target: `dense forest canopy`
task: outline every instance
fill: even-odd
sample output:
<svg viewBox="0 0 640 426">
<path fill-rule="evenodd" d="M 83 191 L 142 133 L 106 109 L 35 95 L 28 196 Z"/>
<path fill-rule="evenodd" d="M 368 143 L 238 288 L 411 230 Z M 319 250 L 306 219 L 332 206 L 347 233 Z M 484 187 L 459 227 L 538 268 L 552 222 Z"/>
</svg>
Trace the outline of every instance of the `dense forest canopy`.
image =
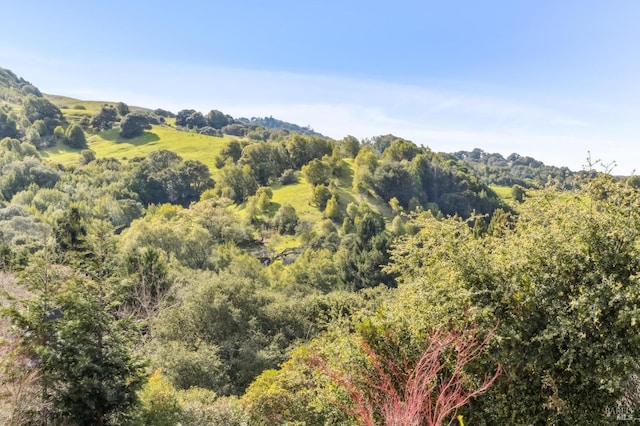
<svg viewBox="0 0 640 426">
<path fill-rule="evenodd" d="M 90 102 L 44 94 L 9 71 L 0 69 L 0 395 L 0 420 L 3 424 L 262 425 L 285 424 L 448 424 L 461 416 L 470 424 L 614 424 L 621 413 L 632 413 L 638 404 L 640 269 L 640 184 L 637 177 L 617 177 L 592 169 L 576 173 L 515 154 L 505 157 L 480 150 L 443 154 L 390 134 L 361 140 L 349 135 L 338 141 L 278 119 L 236 119 L 222 112 L 148 110 L 117 102 Z"/>
</svg>

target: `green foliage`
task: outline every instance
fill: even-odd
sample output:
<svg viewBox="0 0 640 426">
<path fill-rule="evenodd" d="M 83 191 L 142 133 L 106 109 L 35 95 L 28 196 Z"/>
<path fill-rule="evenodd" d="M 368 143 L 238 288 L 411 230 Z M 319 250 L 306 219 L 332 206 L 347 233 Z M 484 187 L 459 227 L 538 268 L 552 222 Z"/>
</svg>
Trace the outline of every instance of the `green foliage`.
<svg viewBox="0 0 640 426">
<path fill-rule="evenodd" d="M 244 409 L 236 397 L 216 397 L 215 393 L 206 389 L 196 388 L 191 388 L 186 390 L 180 391 L 180 397 L 182 410 L 181 423 L 186 426 L 205 426 L 214 425 L 237 426 L 244 426 L 248 424 L 248 417 L 245 413 Z"/>
<path fill-rule="evenodd" d="M 298 224 L 298 217 L 294 208 L 290 205 L 284 204 L 278 210 L 272 220 L 272 224 L 273 228 L 277 230 L 281 234 L 295 234 L 296 225 Z"/>
<path fill-rule="evenodd" d="M 37 187 L 50 188 L 54 186 L 60 178 L 61 174 L 58 170 L 52 168 L 42 163 L 39 158 L 31 155 L 28 150 L 24 151 L 22 145 L 11 144 L 20 151 L 5 152 L 0 159 L 3 168 L 3 172 L 0 176 L 0 190 L 4 199 L 11 200 L 13 196 L 19 192 L 27 189 L 34 185 Z M 24 152 L 24 157 L 19 153 Z"/>
<path fill-rule="evenodd" d="M 126 103 L 122 102 L 118 102 L 115 107 L 115 108 L 118 113 L 119 117 L 124 117 L 130 113 L 130 111 L 129 107 Z"/>
<path fill-rule="evenodd" d="M 125 259 L 125 267 L 128 275 L 124 283 L 126 296 L 123 302 L 123 306 L 131 315 L 144 320 L 150 320 L 160 310 L 163 301 L 172 286 L 172 280 L 169 276 L 167 265 L 159 250 L 152 246 L 130 252 Z"/>
<path fill-rule="evenodd" d="M 216 158 L 215 163 L 217 168 L 221 168 L 229 161 L 235 164 L 240 158 L 242 154 L 242 146 L 238 140 L 232 140 L 225 143 L 220 151 L 219 155 Z"/>
<path fill-rule="evenodd" d="M 158 340 L 157 361 L 179 389 L 197 386 L 211 389 L 220 394 L 239 394 L 258 373 L 282 356 L 277 349 L 277 334 L 270 333 L 263 309 L 270 301 L 260 290 L 260 282 L 224 272 L 222 275 L 212 275 L 193 283 L 179 307 L 161 313 L 155 325 L 156 335 Z M 266 347 L 274 343 L 274 352 L 270 354 Z M 206 327 L 199 327 L 206 322 Z"/>
<path fill-rule="evenodd" d="M 196 111 L 192 109 L 184 109 L 186 110 L 182 110 L 177 113 L 175 122 L 176 126 L 187 126 L 187 120 L 192 114 L 196 113 Z"/>
<path fill-rule="evenodd" d="M 282 174 L 280 177 L 280 181 L 282 185 L 287 185 L 294 184 L 298 182 L 298 178 L 296 172 L 292 169 L 286 169 Z"/>
<path fill-rule="evenodd" d="M 0 111 L 0 139 L 6 138 L 14 138 L 18 136 L 17 127 L 15 121 L 8 117 L 4 112 Z"/>
<path fill-rule="evenodd" d="M 326 202 L 326 207 L 324 212 L 324 216 L 335 221 L 342 219 L 342 212 L 335 196 L 333 196 Z"/>
<path fill-rule="evenodd" d="M 202 113 L 196 111 L 192 113 L 186 118 L 184 123 L 188 128 L 192 129 L 196 129 L 202 127 L 204 127 L 207 123 L 205 118 L 202 114 Z"/>
<path fill-rule="evenodd" d="M 483 183 L 509 187 L 517 184 L 525 188 L 542 188 L 551 184 L 559 189 L 577 189 L 593 175 L 589 170 L 573 172 L 566 167 L 547 166 L 541 162 L 530 157 L 514 153 L 505 158 L 499 153 L 488 153 L 477 148 L 472 151 L 460 151 L 453 154 L 455 158 L 464 162 L 478 172 L 478 176 L 482 176 Z"/>
<path fill-rule="evenodd" d="M 99 113 L 92 118 L 90 124 L 92 128 L 98 131 L 103 131 L 108 130 L 112 128 L 117 119 L 117 112 L 115 108 L 111 106 L 105 105 L 100 109 Z"/>
<path fill-rule="evenodd" d="M 271 180 L 280 176 L 284 170 L 288 169 L 288 154 L 281 144 L 270 142 L 265 143 L 255 143 L 247 146 L 243 149 L 241 157 L 239 161 L 241 165 L 248 165 L 252 171 L 259 185 L 266 186 Z"/>
<path fill-rule="evenodd" d="M 56 248 L 61 256 L 84 257 L 87 253 L 88 248 L 86 239 L 87 235 L 87 229 L 83 219 L 77 206 L 72 206 L 69 210 L 65 211 L 63 216 L 58 219 L 54 228 L 54 232 L 56 241 Z"/>
<path fill-rule="evenodd" d="M 397 162 L 383 162 L 376 170 L 372 180 L 377 193 L 387 202 L 392 198 L 396 198 L 402 206 L 408 206 L 409 201 L 416 193 L 414 178 L 408 169 L 405 164 Z"/>
<path fill-rule="evenodd" d="M 149 123 L 148 117 L 142 114 L 133 112 L 125 115 L 122 119 L 120 125 L 120 134 L 123 138 L 128 139 L 136 137 L 142 135 L 145 129 L 151 129 L 151 125 Z"/>
<path fill-rule="evenodd" d="M 88 149 L 85 149 L 81 151 L 81 156 L 80 163 L 81 165 L 85 165 L 95 160 L 96 159 L 95 152 L 92 151 Z"/>
<path fill-rule="evenodd" d="M 267 187 L 259 187 L 256 193 L 257 199 L 257 207 L 263 212 L 267 212 L 271 204 L 271 200 L 273 196 L 273 193 L 271 189 Z"/>
<path fill-rule="evenodd" d="M 229 116 L 226 115 L 220 111 L 216 110 L 211 110 L 204 118 L 207 125 L 215 129 L 221 129 L 231 123 L 233 119 Z"/>
<path fill-rule="evenodd" d="M 216 191 L 220 196 L 225 197 L 239 203 L 246 200 L 258 190 L 258 183 L 250 166 L 246 165 L 242 166 L 230 163 L 222 168 L 216 187 Z"/>
<path fill-rule="evenodd" d="M 312 201 L 320 210 L 324 211 L 329 200 L 333 196 L 329 188 L 325 185 L 318 185 L 313 188 L 313 196 Z"/>
<path fill-rule="evenodd" d="M 65 131 L 63 127 L 59 125 L 54 129 L 54 135 L 58 141 L 66 141 L 66 136 Z"/>
<path fill-rule="evenodd" d="M 511 193 L 512 197 L 515 201 L 520 203 L 524 200 L 525 192 L 524 188 L 517 184 L 512 187 Z"/>
<path fill-rule="evenodd" d="M 301 169 L 303 177 L 306 179 L 309 184 L 313 186 L 322 185 L 328 185 L 331 174 L 331 168 L 329 164 L 321 160 L 315 159 L 304 166 Z"/>
<path fill-rule="evenodd" d="M 290 163 L 295 169 L 300 169 L 306 164 L 315 159 L 320 159 L 326 155 L 330 155 L 334 146 L 332 142 L 324 138 L 304 136 L 295 134 L 285 141 L 284 145 L 287 151 Z"/>
<path fill-rule="evenodd" d="M 180 421 L 182 413 L 178 397 L 178 393 L 171 383 L 161 374 L 160 370 L 156 370 L 149 378 L 147 382 L 138 394 L 140 401 L 140 407 L 136 417 L 138 422 L 142 425 L 149 426 L 174 426 Z"/>
<path fill-rule="evenodd" d="M 354 136 L 348 135 L 338 142 L 339 147 L 341 152 L 345 157 L 354 158 L 356 157 L 360 149 L 360 142 Z"/>
<path fill-rule="evenodd" d="M 394 250 L 392 271 L 402 272 L 396 309 L 418 311 L 428 307 L 429 313 L 420 320 L 414 316 L 413 327 L 427 327 L 450 321 L 468 310 L 484 321 L 500 323 L 490 357 L 503 363 L 505 374 L 492 390 L 472 404 L 468 416 L 481 424 L 560 423 L 608 422 L 605 407 L 614 407 L 626 397 L 630 378 L 637 373 L 636 360 L 640 351 L 636 330 L 637 301 L 640 297 L 634 271 L 639 267 L 637 250 L 640 219 L 636 206 L 638 198 L 636 191 L 602 176 L 591 184 L 591 193 L 578 198 L 567 199 L 549 194 L 539 199 L 525 201 L 513 228 L 503 227 L 483 238 L 477 238 L 467 224 L 457 219 L 441 221 L 426 216 L 419 220 L 420 232 L 409 238 Z"/>
<path fill-rule="evenodd" d="M 202 162 L 191 160 L 183 161 L 179 155 L 167 150 L 161 150 L 152 153 L 138 164 L 134 172 L 132 187 L 139 194 L 141 201 L 145 204 L 175 203 L 186 206 L 190 203 L 199 199 L 201 193 L 215 185 L 208 169 Z"/>
<path fill-rule="evenodd" d="M 72 148 L 77 149 L 82 149 L 87 147 L 87 143 L 85 135 L 83 129 L 78 125 L 74 124 L 69 126 L 66 132 L 64 142 Z"/>
<path fill-rule="evenodd" d="M 384 151 L 382 156 L 382 160 L 399 162 L 404 160 L 405 161 L 412 161 L 414 157 L 418 155 L 421 151 L 415 144 L 409 141 L 402 139 L 395 139 Z"/>
<path fill-rule="evenodd" d="M 24 102 L 22 112 L 24 116 L 29 122 L 33 123 L 39 120 L 43 121 L 47 127 L 48 131 L 52 133 L 54 128 L 59 124 L 62 119 L 62 111 L 48 100 L 44 98 L 33 96 L 28 96 Z"/>
<path fill-rule="evenodd" d="M 39 371 L 43 401 L 51 405 L 43 421 L 52 420 L 56 423 L 91 424 L 119 424 L 126 419 L 137 400 L 135 392 L 142 383 L 142 364 L 131 352 L 130 328 L 127 321 L 117 318 L 111 308 L 113 302 L 114 292 L 107 282 L 98 282 L 82 276 L 72 277 L 62 269 L 56 270 L 44 260 L 32 265 L 24 279 L 33 296 L 20 302 L 12 311 L 13 323 L 24 332 L 22 344 L 31 350 Z"/>
</svg>

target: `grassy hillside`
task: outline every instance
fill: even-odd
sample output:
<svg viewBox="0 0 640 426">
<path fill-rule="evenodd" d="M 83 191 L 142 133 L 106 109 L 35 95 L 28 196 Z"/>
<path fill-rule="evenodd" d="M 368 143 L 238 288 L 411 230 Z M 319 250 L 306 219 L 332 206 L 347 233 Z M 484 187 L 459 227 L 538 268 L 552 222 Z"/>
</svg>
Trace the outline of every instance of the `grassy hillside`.
<svg viewBox="0 0 640 426">
<path fill-rule="evenodd" d="M 198 160 L 207 165 L 215 176 L 217 170 L 214 166 L 214 161 L 225 141 L 233 137 L 225 136 L 224 138 L 179 131 L 169 125 L 158 125 L 147 131 L 141 136 L 130 139 L 120 138 L 118 129 L 113 129 L 95 134 L 89 134 L 87 138 L 89 149 L 95 152 L 97 158 L 111 157 L 124 161 L 133 158 L 147 155 L 151 152 L 163 149 L 174 151 L 186 160 Z M 66 165 L 76 164 L 80 157 L 80 151 L 59 143 L 54 147 L 49 148 L 41 152 L 42 157 Z"/>
<path fill-rule="evenodd" d="M 162 149 L 171 150 L 186 160 L 197 160 L 207 165 L 214 179 L 218 177 L 219 171 L 215 166 L 215 160 L 224 145 L 236 136 L 216 137 L 175 129 L 175 119 L 167 119 L 164 124 L 154 126 L 139 137 L 128 139 L 121 138 L 117 128 L 97 133 L 87 133 L 88 148 L 94 152 L 97 158 L 105 158 L 112 157 L 124 162 L 136 157 L 145 157 L 150 153 Z M 324 219 L 323 213 L 312 202 L 313 192 L 311 186 L 299 175 L 299 183 L 283 185 L 277 182 L 272 185 L 273 196 L 271 208 L 264 215 L 272 217 L 281 205 L 288 204 L 294 207 L 299 218 L 315 226 L 321 223 Z M 353 160 L 348 158 L 340 178 L 333 181 L 333 191 L 337 198 L 340 209 L 345 212 L 348 204 L 366 202 L 383 214 L 388 222 L 393 216 L 388 203 L 372 192 L 367 195 L 361 195 L 353 192 Z M 115 102 L 93 101 L 84 101 L 67 97 L 46 95 L 49 100 L 60 108 L 67 122 L 78 122 L 81 118 L 95 116 L 103 105 L 115 105 Z M 68 165 L 77 164 L 81 156 L 80 151 L 59 143 L 41 152 L 43 157 L 53 162 Z M 275 252 L 300 245 L 299 236 L 272 236 L 270 241 L 265 241 Z M 492 187 L 509 205 L 512 201 L 510 187 Z M 235 207 L 239 213 L 244 216 L 246 202 Z M 130 107 L 131 110 L 145 111 L 140 108 Z"/>
</svg>

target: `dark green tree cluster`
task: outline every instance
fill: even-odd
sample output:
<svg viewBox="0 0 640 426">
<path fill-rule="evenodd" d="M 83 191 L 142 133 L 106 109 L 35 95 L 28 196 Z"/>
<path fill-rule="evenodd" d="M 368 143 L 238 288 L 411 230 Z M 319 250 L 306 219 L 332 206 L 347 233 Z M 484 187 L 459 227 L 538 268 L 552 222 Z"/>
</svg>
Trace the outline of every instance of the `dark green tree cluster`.
<svg viewBox="0 0 640 426">
<path fill-rule="evenodd" d="M 253 117 L 251 119 L 243 118 L 239 118 L 238 121 L 251 126 L 263 127 L 267 129 L 283 129 L 291 132 L 309 136 L 315 136 L 323 138 L 325 137 L 323 135 L 314 131 L 309 126 L 303 127 L 274 118 L 272 116 L 263 118 Z"/>
<path fill-rule="evenodd" d="M 192 109 L 186 109 L 178 112 L 176 116 L 176 125 L 190 128 L 191 129 L 196 129 L 204 127 L 210 127 L 214 129 L 221 129 L 226 126 L 233 123 L 233 118 L 217 110 L 212 110 L 204 116 L 202 113 Z"/>
<path fill-rule="evenodd" d="M 145 129 L 150 129 L 151 127 L 148 116 L 140 113 L 133 112 L 124 115 L 120 123 L 120 134 L 123 138 L 128 139 L 136 137 L 142 135 Z"/>
<path fill-rule="evenodd" d="M 22 109 L 22 115 L 24 119 L 23 127 L 27 140 L 38 148 L 43 148 L 54 145 L 56 141 L 54 133 L 55 128 L 61 124 L 63 120 L 62 114 L 59 108 L 45 98 L 33 96 L 29 95 L 24 99 Z"/>
<path fill-rule="evenodd" d="M 53 168 L 42 163 L 35 149 L 31 144 L 14 139 L 5 138 L 0 143 L 0 164 L 3 171 L 0 177 L 0 192 L 5 200 L 11 200 L 13 196 L 19 192 L 27 189 L 33 185 L 43 188 L 51 188 L 57 183 L 60 178 L 60 172 Z"/>
<path fill-rule="evenodd" d="M 93 129 L 97 131 L 103 131 L 108 130 L 112 128 L 116 122 L 118 117 L 118 113 L 116 109 L 112 106 L 108 105 L 101 106 L 101 108 L 97 115 L 96 115 L 91 119 L 90 124 Z"/>
<path fill-rule="evenodd" d="M 528 156 L 524 156 L 514 153 L 505 158 L 500 153 L 489 153 L 477 148 L 472 151 L 461 151 L 451 154 L 457 159 L 464 162 L 477 171 L 484 183 L 505 186 L 519 185 L 525 188 L 543 188 L 549 185 L 562 189 L 570 189 L 579 188 L 581 184 L 591 174 L 586 171 L 572 171 L 566 167 L 558 167 L 546 165 L 540 161 Z"/>
<path fill-rule="evenodd" d="M 146 205 L 153 204 L 173 203 L 187 206 L 192 202 L 198 200 L 201 193 L 214 186 L 209 170 L 205 165 L 197 161 L 191 160 L 183 161 L 180 156 L 170 151 L 162 150 L 151 153 L 148 157 L 137 162 L 132 180 L 132 188 L 139 196 L 141 202 Z"/>
<path fill-rule="evenodd" d="M 136 392 L 142 385 L 144 378 L 143 361 L 133 353 L 135 332 L 127 318 L 121 318 L 117 309 L 119 298 L 123 296 L 117 281 L 118 270 L 112 228 L 95 222 L 92 234 L 88 233 L 85 221 L 76 209 L 72 209 L 55 225 L 56 251 L 45 248 L 34 256 L 30 265 L 22 274 L 22 284 L 30 295 L 14 303 L 7 313 L 21 334 L 20 352 L 29 359 L 37 374 L 36 378 L 30 385 L 39 389 L 39 405 L 22 408 L 33 423 L 54 424 L 121 424 L 131 419 L 137 400 Z M 28 412 L 38 407 L 38 411 Z"/>
<path fill-rule="evenodd" d="M 80 125 L 75 124 L 71 124 L 67 129 L 64 136 L 63 142 L 72 148 L 78 149 L 82 149 L 87 147 L 87 142 L 86 137 L 83 130 Z"/>
<path fill-rule="evenodd" d="M 1 111 L 0 112 L 0 140 L 6 137 L 11 138 L 15 138 L 18 136 L 18 132 L 16 122 L 9 117 L 8 115 Z"/>
</svg>

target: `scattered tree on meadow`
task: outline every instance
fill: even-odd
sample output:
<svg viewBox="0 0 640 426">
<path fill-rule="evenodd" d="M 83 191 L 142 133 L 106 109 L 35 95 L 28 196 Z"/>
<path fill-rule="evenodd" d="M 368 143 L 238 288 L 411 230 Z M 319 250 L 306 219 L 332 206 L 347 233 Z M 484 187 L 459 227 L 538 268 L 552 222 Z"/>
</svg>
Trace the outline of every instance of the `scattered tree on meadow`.
<svg viewBox="0 0 640 426">
<path fill-rule="evenodd" d="M 150 129 L 151 127 L 147 116 L 142 114 L 133 112 L 126 115 L 122 118 L 120 125 L 120 135 L 124 138 L 128 139 L 136 137 L 142 135 L 145 129 Z"/>
<path fill-rule="evenodd" d="M 122 102 L 118 102 L 115 107 L 120 117 L 125 117 L 128 113 L 129 115 L 130 111 L 129 107 L 126 103 Z"/>
<path fill-rule="evenodd" d="M 97 115 L 92 118 L 90 124 L 93 129 L 100 131 L 108 130 L 112 128 L 117 119 L 117 111 L 113 106 L 105 105 L 101 107 L 101 109 Z"/>
<path fill-rule="evenodd" d="M 75 124 L 71 124 L 67 129 L 65 136 L 64 142 L 69 146 L 76 149 L 82 149 L 87 147 L 87 141 L 84 132 L 80 126 Z"/>
</svg>

